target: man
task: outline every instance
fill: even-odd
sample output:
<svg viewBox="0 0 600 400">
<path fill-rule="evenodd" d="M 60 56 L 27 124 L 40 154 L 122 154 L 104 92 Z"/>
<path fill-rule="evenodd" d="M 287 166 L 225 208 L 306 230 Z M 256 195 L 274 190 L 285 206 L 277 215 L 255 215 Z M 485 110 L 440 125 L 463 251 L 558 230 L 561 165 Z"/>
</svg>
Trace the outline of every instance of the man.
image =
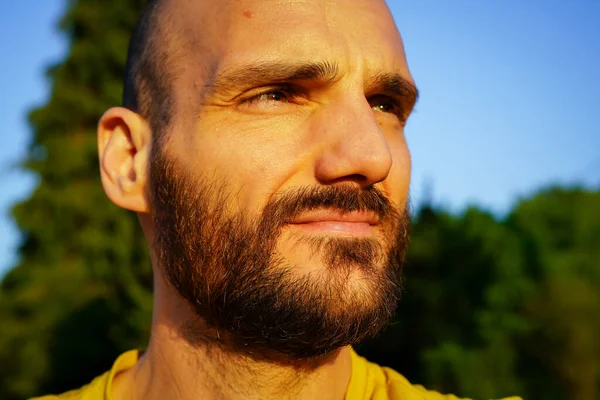
<svg viewBox="0 0 600 400">
<path fill-rule="evenodd" d="M 375 335 L 393 317 L 401 283 L 401 266 L 409 232 L 408 197 L 411 163 L 404 135 L 404 126 L 418 96 L 406 62 L 401 39 L 384 0 L 156 0 L 147 5 L 130 45 L 123 108 L 110 108 L 99 121 L 98 136 L 102 183 L 110 200 L 121 207 L 137 212 L 150 248 L 154 272 L 155 297 L 151 340 L 146 352 L 129 351 L 116 361 L 111 371 L 81 389 L 57 397 L 67 399 L 453 399 L 407 383 L 397 372 L 366 362 L 349 347 Z"/>
</svg>

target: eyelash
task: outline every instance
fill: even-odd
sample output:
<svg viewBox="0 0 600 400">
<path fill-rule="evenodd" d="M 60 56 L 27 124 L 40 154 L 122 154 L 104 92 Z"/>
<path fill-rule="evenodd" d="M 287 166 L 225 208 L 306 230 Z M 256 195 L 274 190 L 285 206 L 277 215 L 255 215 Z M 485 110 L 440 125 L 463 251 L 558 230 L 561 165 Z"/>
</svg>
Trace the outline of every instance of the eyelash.
<svg viewBox="0 0 600 400">
<path fill-rule="evenodd" d="M 264 96 L 277 94 L 278 95 L 282 94 L 285 102 L 289 102 L 291 99 L 297 95 L 290 87 L 284 86 L 279 87 L 272 87 L 268 88 L 261 92 L 255 94 L 247 98 L 242 100 L 242 103 L 251 104 L 266 100 L 263 98 Z M 281 102 L 283 100 L 274 100 L 270 99 L 269 101 Z"/>
<path fill-rule="evenodd" d="M 253 104 L 262 101 L 283 102 L 288 103 L 298 97 L 298 93 L 288 86 L 282 86 L 278 87 L 271 87 L 263 91 L 242 100 L 242 104 Z M 405 122 L 406 118 L 399 103 L 394 98 L 384 95 L 373 95 L 368 100 L 373 110 L 377 110 L 386 113 L 394 114 L 403 122 Z M 265 99 L 264 96 L 268 96 L 270 95 L 279 97 L 282 99 Z M 387 107 L 387 110 L 380 109 L 379 106 Z"/>
<path fill-rule="evenodd" d="M 396 115 L 401 121 L 405 121 L 406 118 L 403 111 L 401 106 L 398 101 L 393 98 L 389 96 L 383 95 L 376 95 L 369 98 L 369 103 L 374 110 L 375 110 L 378 105 L 380 106 L 388 107 L 388 110 L 384 110 L 378 109 L 382 112 L 389 113 Z M 375 106 L 374 103 L 379 103 Z"/>
</svg>

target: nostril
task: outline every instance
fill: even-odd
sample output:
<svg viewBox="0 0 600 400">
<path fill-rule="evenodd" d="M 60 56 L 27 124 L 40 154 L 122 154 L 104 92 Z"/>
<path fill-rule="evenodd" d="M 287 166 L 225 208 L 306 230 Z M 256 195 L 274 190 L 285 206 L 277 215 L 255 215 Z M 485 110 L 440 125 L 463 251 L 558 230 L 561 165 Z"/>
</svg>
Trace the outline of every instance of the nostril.
<svg viewBox="0 0 600 400">
<path fill-rule="evenodd" d="M 319 183 L 328 185 L 340 183 L 355 183 L 358 187 L 363 188 L 370 185 L 371 183 L 368 177 L 364 175 L 360 174 L 348 174 L 350 175 L 340 176 L 333 179 L 319 179 Z"/>
<path fill-rule="evenodd" d="M 352 180 L 361 181 L 365 181 L 369 179 L 364 175 L 360 174 L 353 174 L 348 177 L 348 178 Z"/>
</svg>

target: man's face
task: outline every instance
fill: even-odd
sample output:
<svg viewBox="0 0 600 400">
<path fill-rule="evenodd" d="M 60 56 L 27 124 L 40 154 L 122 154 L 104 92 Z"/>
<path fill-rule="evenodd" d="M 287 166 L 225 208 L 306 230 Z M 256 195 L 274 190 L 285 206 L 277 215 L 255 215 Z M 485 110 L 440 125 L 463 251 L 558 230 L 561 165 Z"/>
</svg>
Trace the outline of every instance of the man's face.
<svg viewBox="0 0 600 400">
<path fill-rule="evenodd" d="M 313 357 L 373 335 L 392 316 L 400 285 L 400 264 L 408 236 L 407 200 L 410 175 L 410 158 L 403 132 L 405 121 L 413 107 L 416 95 L 404 56 L 401 40 L 384 2 L 372 0 L 271 0 L 232 2 L 187 2 L 171 7 L 170 21 L 182 26 L 166 42 L 173 47 L 173 121 L 160 148 L 154 148 L 151 169 L 154 216 L 158 258 L 169 281 L 212 327 L 229 332 L 241 346 L 262 346 L 293 357 Z"/>
</svg>

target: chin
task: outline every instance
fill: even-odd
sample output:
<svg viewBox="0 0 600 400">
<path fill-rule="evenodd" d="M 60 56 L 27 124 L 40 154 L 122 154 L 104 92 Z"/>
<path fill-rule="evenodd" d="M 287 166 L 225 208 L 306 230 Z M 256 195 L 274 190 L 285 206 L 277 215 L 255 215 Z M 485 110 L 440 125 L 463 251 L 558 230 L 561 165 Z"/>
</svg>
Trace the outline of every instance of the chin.
<svg viewBox="0 0 600 400">
<path fill-rule="evenodd" d="M 302 235 L 294 234 L 283 239 L 278 247 L 278 256 L 286 260 L 288 265 L 292 265 L 298 270 L 306 274 L 338 274 L 342 273 L 348 276 L 368 278 L 370 272 L 383 268 L 388 254 L 382 240 L 377 236 L 334 235 Z"/>
</svg>

